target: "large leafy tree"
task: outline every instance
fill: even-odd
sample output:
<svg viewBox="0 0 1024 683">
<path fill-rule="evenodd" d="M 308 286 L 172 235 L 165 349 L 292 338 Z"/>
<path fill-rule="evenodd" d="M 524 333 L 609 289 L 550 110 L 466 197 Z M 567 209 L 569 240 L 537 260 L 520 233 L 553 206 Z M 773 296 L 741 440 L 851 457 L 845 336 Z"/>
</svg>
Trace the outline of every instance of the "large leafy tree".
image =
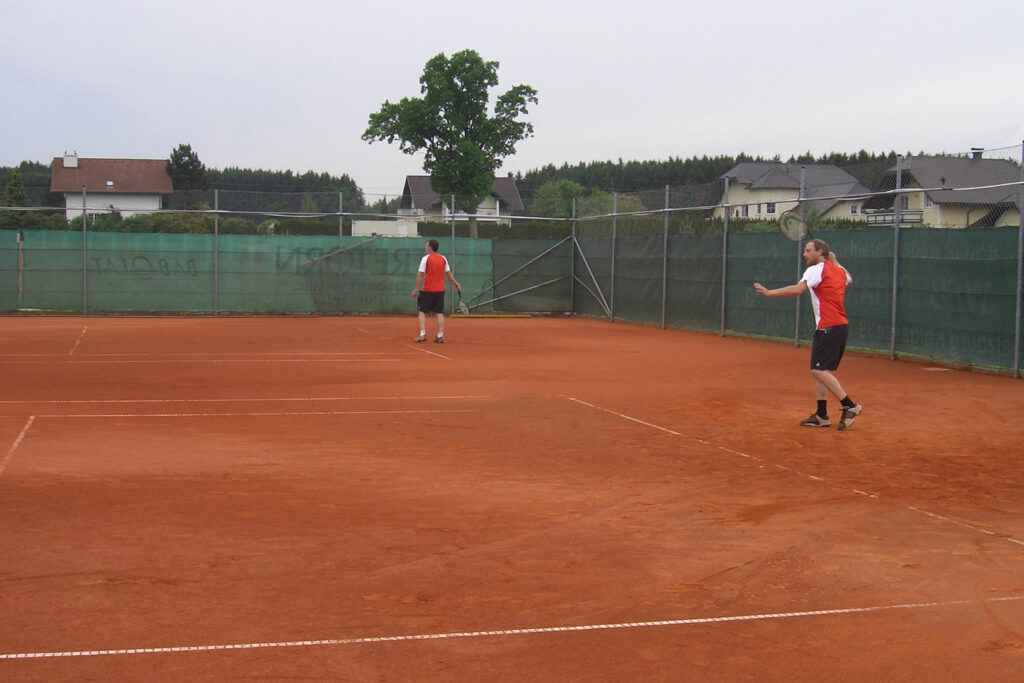
<svg viewBox="0 0 1024 683">
<path fill-rule="evenodd" d="M 166 170 L 172 181 L 174 190 L 203 190 L 209 187 L 206 168 L 199 158 L 197 153 L 192 149 L 190 144 L 181 144 L 173 150 L 166 165 Z"/>
<path fill-rule="evenodd" d="M 422 97 L 404 98 L 396 104 L 385 100 L 379 111 L 370 115 L 368 127 L 361 138 L 367 142 L 399 140 L 401 151 L 410 155 L 425 151 L 423 168 L 430 175 L 432 189 L 443 197 L 456 195 L 456 209 L 475 215 L 479 203 L 491 192 L 495 172 L 501 165 L 503 158 L 514 155 L 517 142 L 533 135 L 533 125 L 519 119 L 527 113 L 528 104 L 537 102 L 537 90 L 525 85 L 516 85 L 496 99 L 492 116 L 489 110 L 490 89 L 498 85 L 498 61 L 486 61 L 474 50 L 463 50 L 452 55 L 450 59 L 442 53 L 427 61 L 420 79 Z M 477 236 L 476 218 L 470 217 L 470 235 Z"/>
</svg>

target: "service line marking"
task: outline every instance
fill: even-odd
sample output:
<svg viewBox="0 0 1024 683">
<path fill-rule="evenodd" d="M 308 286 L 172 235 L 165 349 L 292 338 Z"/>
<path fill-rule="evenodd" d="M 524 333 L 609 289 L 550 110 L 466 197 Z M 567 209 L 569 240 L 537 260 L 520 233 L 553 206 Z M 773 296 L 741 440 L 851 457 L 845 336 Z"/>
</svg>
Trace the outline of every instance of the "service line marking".
<svg viewBox="0 0 1024 683">
<path fill-rule="evenodd" d="M 756 456 L 712 443 L 706 440 L 695 437 L 687 437 L 699 443 L 748 459 L 763 463 L 762 467 L 769 466 L 826 484 L 836 489 L 857 495 L 874 499 L 882 499 L 882 495 L 842 485 L 824 478 L 816 476 L 788 466 L 772 462 Z M 907 504 L 897 504 L 914 512 L 964 527 L 1017 545 L 1024 546 L 1024 541 L 1008 534 L 1000 533 L 941 515 Z M 605 408 L 569 396 L 559 395 L 567 400 L 584 405 L 657 430 L 680 436 L 687 436 L 670 429 L 657 425 Z"/>
<path fill-rule="evenodd" d="M 928 602 L 808 611 L 756 614 L 633 622 L 475 631 L 310 640 L 165 647 L 39 652 L 17 653 L 0 653 L 0 660 L 84 657 L 122 655 L 157 654 L 279 648 L 315 647 L 468 638 L 479 638 L 593 631 L 710 624 L 863 614 L 902 610 L 927 610 L 977 604 L 977 601 L 960 600 L 943 602 Z M 987 603 L 1021 601 L 1024 596 L 993 597 Z"/>
<path fill-rule="evenodd" d="M 56 360 L 38 360 L 34 359 L 24 360 L 19 360 L 20 363 L 55 363 L 94 364 L 163 363 L 346 363 L 369 362 L 400 362 L 400 358 L 254 358 L 225 359 L 221 358 L 193 359 L 183 359 L 153 358 L 144 360 L 126 359 L 104 359 L 100 360 L 86 359 L 79 355 L 76 359 Z"/>
<path fill-rule="evenodd" d="M 288 416 L 363 415 L 420 414 L 459 413 L 475 412 L 469 409 L 433 410 L 383 410 L 341 411 L 249 412 L 201 413 L 144 413 L 122 414 L 39 414 L 39 418 L 130 418 L 163 417 L 222 417 L 226 416 L 239 417 Z"/>
<path fill-rule="evenodd" d="M 447 356 L 438 353 L 432 352 L 424 348 L 417 346 L 405 345 L 417 351 L 438 357 L 447 360 L 454 360 Z"/>
<path fill-rule="evenodd" d="M 442 396 L 398 396 L 294 397 L 240 398 L 132 399 L 35 400 L 30 399 L 18 400 L 0 400 L 0 404 L 138 404 L 164 403 L 208 403 L 263 402 L 306 402 L 329 401 L 362 401 L 385 400 L 459 400 L 468 399 L 475 400 L 492 398 L 485 395 L 444 395 Z"/>
<path fill-rule="evenodd" d="M 679 432 L 647 422 L 606 408 L 600 407 L 582 400 L 567 396 L 562 396 L 569 400 L 589 407 L 594 409 L 599 410 L 642 425 L 678 436 L 686 436 Z"/>
<path fill-rule="evenodd" d="M 76 341 L 74 345 L 68 354 L 69 356 L 74 354 L 77 349 L 81 343 L 88 329 L 88 326 L 84 326 L 81 333 Z"/>
<path fill-rule="evenodd" d="M 30 416 L 20 433 L 6 455 L 0 466 L 0 475 L 2 475 L 17 448 L 21 444 L 33 423 L 36 416 Z"/>
</svg>

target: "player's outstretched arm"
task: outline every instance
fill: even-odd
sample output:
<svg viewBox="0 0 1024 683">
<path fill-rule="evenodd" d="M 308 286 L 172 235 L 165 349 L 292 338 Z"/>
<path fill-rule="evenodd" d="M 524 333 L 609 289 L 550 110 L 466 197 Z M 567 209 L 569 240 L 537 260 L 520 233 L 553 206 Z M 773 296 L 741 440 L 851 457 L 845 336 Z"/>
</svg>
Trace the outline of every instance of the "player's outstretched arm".
<svg viewBox="0 0 1024 683">
<path fill-rule="evenodd" d="M 775 289 L 769 289 L 765 287 L 760 283 L 755 282 L 753 285 L 755 291 L 764 296 L 773 298 L 780 297 L 792 297 L 800 295 L 807 290 L 807 285 L 805 281 L 801 281 L 793 285 Z"/>
</svg>

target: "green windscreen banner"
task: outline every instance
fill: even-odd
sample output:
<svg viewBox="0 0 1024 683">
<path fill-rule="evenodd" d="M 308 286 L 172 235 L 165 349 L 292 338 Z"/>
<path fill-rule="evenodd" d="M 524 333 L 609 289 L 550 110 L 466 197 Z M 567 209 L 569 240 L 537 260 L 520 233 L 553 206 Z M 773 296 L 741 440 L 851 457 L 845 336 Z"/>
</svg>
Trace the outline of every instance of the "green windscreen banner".
<svg viewBox="0 0 1024 683">
<path fill-rule="evenodd" d="M 187 234 L 88 232 L 62 231 L 0 231 L 0 310 L 94 313 L 414 314 L 416 272 L 425 252 L 426 238 L 313 235 Z M 757 281 L 772 289 L 797 283 L 804 270 L 803 245 L 786 240 L 775 231 L 729 234 L 668 234 L 668 226 L 648 221 L 590 221 L 576 239 L 503 237 L 499 239 L 437 238 L 473 313 L 570 313 L 640 323 L 716 331 L 808 342 L 815 325 L 809 298 L 764 298 L 752 288 Z M 1018 326 L 1019 228 L 950 229 L 882 227 L 853 230 L 815 230 L 854 277 L 845 297 L 852 348 L 926 357 L 997 368 L 1014 368 Z M 455 297 L 450 286 L 446 311 L 454 311 Z"/>
<path fill-rule="evenodd" d="M 19 306 L 19 232 L 11 230 L 6 231 L 0 231 L 0 310 L 7 311 L 17 311 Z"/>
</svg>

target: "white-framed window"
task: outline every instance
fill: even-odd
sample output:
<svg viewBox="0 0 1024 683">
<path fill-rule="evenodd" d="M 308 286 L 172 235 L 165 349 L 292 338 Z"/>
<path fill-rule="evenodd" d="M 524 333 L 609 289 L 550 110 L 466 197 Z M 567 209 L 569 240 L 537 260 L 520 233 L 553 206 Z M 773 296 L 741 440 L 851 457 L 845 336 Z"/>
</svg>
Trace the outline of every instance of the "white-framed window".
<svg viewBox="0 0 1024 683">
<path fill-rule="evenodd" d="M 856 215 L 858 212 L 859 205 L 855 203 L 851 203 L 850 207 L 850 211 L 851 215 Z"/>
<path fill-rule="evenodd" d="M 928 209 L 933 207 L 933 203 L 929 195 L 925 194 L 924 197 L 924 208 Z"/>
<path fill-rule="evenodd" d="M 776 203 L 770 202 L 765 205 L 766 206 L 765 210 L 766 214 L 772 215 L 776 213 Z"/>
<path fill-rule="evenodd" d="M 899 197 L 899 202 L 900 210 L 909 210 L 909 196 L 903 195 Z"/>
<path fill-rule="evenodd" d="M 759 202 L 759 204 L 757 204 L 757 214 L 760 215 L 762 214 L 762 206 Z"/>
</svg>

